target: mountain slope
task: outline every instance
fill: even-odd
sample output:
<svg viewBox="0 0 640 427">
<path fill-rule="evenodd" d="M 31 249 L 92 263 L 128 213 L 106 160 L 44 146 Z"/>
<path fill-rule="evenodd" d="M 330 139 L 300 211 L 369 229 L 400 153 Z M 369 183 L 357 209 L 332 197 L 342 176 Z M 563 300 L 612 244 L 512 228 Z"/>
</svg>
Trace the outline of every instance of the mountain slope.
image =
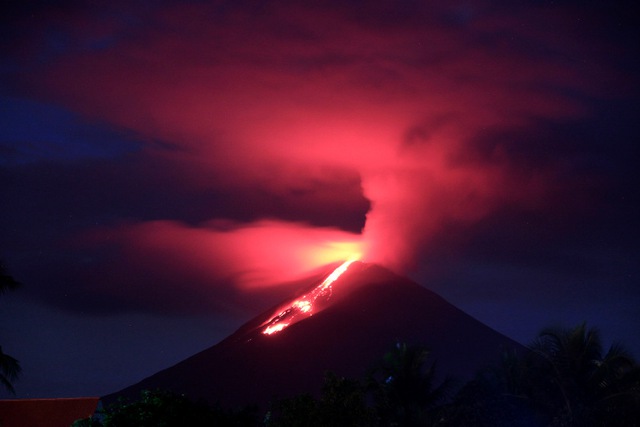
<svg viewBox="0 0 640 427">
<path fill-rule="evenodd" d="M 319 302 L 325 309 L 272 335 L 263 335 L 264 325 L 278 310 L 269 310 L 246 324 L 220 343 L 117 393 L 106 397 L 106 402 L 119 395 L 134 397 L 143 389 L 165 388 L 226 406 L 236 406 L 251 403 L 265 404 L 274 399 L 304 392 L 318 392 L 325 371 L 330 370 L 347 377 L 360 378 L 397 341 L 423 345 L 431 349 L 439 373 L 451 375 L 461 380 L 467 380 L 482 366 L 497 359 L 504 349 L 511 348 L 524 351 L 522 346 L 493 330 L 456 308 L 434 293 L 377 265 L 355 263 L 333 284 L 330 296 Z"/>
</svg>

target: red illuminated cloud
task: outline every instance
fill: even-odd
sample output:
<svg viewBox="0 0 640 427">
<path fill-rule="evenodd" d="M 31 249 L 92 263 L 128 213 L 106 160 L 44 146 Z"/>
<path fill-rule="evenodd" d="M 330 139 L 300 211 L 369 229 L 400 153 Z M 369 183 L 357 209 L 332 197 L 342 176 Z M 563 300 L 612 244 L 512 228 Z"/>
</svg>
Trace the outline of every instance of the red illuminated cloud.
<svg viewBox="0 0 640 427">
<path fill-rule="evenodd" d="M 42 290 L 52 300 L 67 306 L 78 304 L 97 310 L 127 310 L 131 309 L 175 313 L 211 311 L 233 313 L 239 308 L 259 309 L 274 303 L 294 291 L 291 287 L 311 274 L 317 274 L 317 267 L 341 261 L 346 258 L 357 257 L 361 251 L 359 235 L 328 227 L 314 227 L 301 223 L 290 223 L 279 221 L 261 221 L 239 225 L 226 221 L 215 221 L 195 227 L 174 221 L 150 221 L 141 223 L 96 229 L 68 241 L 65 250 L 80 261 L 60 277 L 60 271 L 55 271 L 56 281 L 62 278 L 65 294 L 61 295 L 60 290 L 51 279 L 46 289 Z"/>
<path fill-rule="evenodd" d="M 144 223 L 114 231 L 127 244 L 123 250 L 132 257 L 182 265 L 194 274 L 227 275 L 242 286 L 286 280 L 307 269 L 345 256 L 335 242 L 359 242 L 367 260 L 378 261 L 397 269 L 407 268 L 445 223 L 476 221 L 505 203 L 536 205 L 553 180 L 553 170 L 522 169 L 500 145 L 479 156 L 475 143 L 480 134 L 525 128 L 540 119 L 563 120 L 588 114 L 580 97 L 599 94 L 611 75 L 597 64 L 587 65 L 579 58 L 598 53 L 599 45 L 585 42 L 562 24 L 566 11 L 538 9 L 502 12 L 478 5 L 464 11 L 446 7 L 425 7 L 403 14 L 379 3 L 362 12 L 343 5 L 322 8 L 276 4 L 250 9 L 197 5 L 175 5 L 152 11 L 138 28 L 117 29 L 108 48 L 65 53 L 43 72 L 29 76 L 47 96 L 89 116 L 132 130 L 142 138 L 163 143 L 146 148 L 155 156 L 166 156 L 189 166 L 192 177 L 205 176 L 213 188 L 264 188 L 277 195 L 297 190 L 302 179 L 323 181 L 328 170 L 357 171 L 371 207 L 361 236 L 294 223 L 267 221 L 236 225 L 230 231 L 220 231 L 206 223 L 191 228 L 172 222 Z M 341 194 L 325 194 L 329 202 Z"/>
<path fill-rule="evenodd" d="M 141 269 L 138 273 L 160 271 L 177 279 L 178 274 L 185 276 L 179 281 L 202 283 L 228 280 L 246 289 L 279 284 L 298 279 L 316 267 L 359 256 L 361 250 L 359 235 L 331 228 L 313 227 L 303 224 L 274 221 L 262 221 L 240 225 L 221 221 L 204 224 L 197 228 L 170 221 L 154 221 L 91 232 L 75 242 L 81 246 L 99 246 L 107 244 L 117 246 L 127 259 L 134 259 Z"/>
</svg>

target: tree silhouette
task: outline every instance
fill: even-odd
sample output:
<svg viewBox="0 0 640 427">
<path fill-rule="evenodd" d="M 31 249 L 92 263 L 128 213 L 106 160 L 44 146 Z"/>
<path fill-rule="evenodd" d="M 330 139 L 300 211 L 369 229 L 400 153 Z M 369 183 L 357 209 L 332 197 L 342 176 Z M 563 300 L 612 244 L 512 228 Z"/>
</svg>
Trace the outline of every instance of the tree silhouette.
<svg viewBox="0 0 640 427">
<path fill-rule="evenodd" d="M 0 260 L 0 295 L 1 295 L 10 290 L 14 290 L 20 287 L 21 283 L 17 281 L 11 276 L 8 273 L 3 263 Z"/>
<path fill-rule="evenodd" d="M 629 353 L 620 344 L 613 344 L 605 354 L 598 330 L 581 325 L 571 328 L 545 328 L 529 347 L 529 352 L 522 355 L 514 352 L 506 352 L 500 361 L 482 371 L 459 391 L 452 403 L 440 412 L 440 426 L 463 426 L 471 425 L 481 427 L 531 426 L 566 427 L 574 426 L 631 427 L 640 427 L 640 369 Z"/>
<path fill-rule="evenodd" d="M 407 426 L 422 425 L 427 423 L 432 410 L 436 408 L 444 399 L 450 387 L 450 380 L 446 379 L 436 388 L 435 364 L 425 365 L 431 353 L 426 348 L 419 346 L 409 346 L 405 343 L 397 343 L 392 350 L 385 355 L 380 365 L 375 368 L 373 372 L 371 385 L 374 390 L 377 408 L 383 424 Z"/>
<path fill-rule="evenodd" d="M 21 370 L 19 363 L 16 359 L 4 353 L 0 345 L 0 384 L 11 393 L 15 394 L 13 383 L 17 380 Z M 8 291 L 17 289 L 21 284 L 8 274 L 3 264 L 0 261 L 0 295 L 1 295 Z"/>
<path fill-rule="evenodd" d="M 15 390 L 13 386 L 13 382 L 17 380 L 21 370 L 19 363 L 16 359 L 8 355 L 3 352 L 2 347 L 0 347 L 0 384 L 11 393 L 15 395 Z"/>
<path fill-rule="evenodd" d="M 272 405 L 265 423 L 268 427 L 314 427 L 337 426 L 365 427 L 374 425 L 375 416 L 373 410 L 367 406 L 365 390 L 360 381 L 341 377 L 332 372 L 325 372 L 320 398 L 316 399 L 308 393 L 277 401 Z"/>
<path fill-rule="evenodd" d="M 184 426 L 197 427 L 217 426 L 222 427 L 252 427 L 258 425 L 257 414 L 257 408 L 247 407 L 235 411 L 224 409 L 218 406 L 212 406 L 202 401 L 193 401 L 184 395 L 165 390 L 157 390 L 143 390 L 137 400 L 131 401 L 122 399 L 99 411 L 99 416 L 94 416 L 76 421 L 71 427 L 180 427 Z"/>
<path fill-rule="evenodd" d="M 447 405 L 441 413 L 440 422 L 436 425 L 444 427 L 457 426 L 494 427 L 529 427 L 546 425 L 540 422 L 540 418 L 532 408 L 529 397 L 526 392 L 527 383 L 523 360 L 515 350 L 510 350 L 502 353 L 500 360 L 489 366 L 477 372 L 476 377 L 463 386 L 458 392 L 451 404 Z"/>
<path fill-rule="evenodd" d="M 531 352 L 527 360 L 527 368 L 529 385 L 528 394 L 540 411 L 547 414 L 552 425 L 566 426 L 615 425 L 638 425 L 628 423 L 639 418 L 629 418 L 640 414 L 636 408 L 640 407 L 640 385 L 637 364 L 631 356 L 622 346 L 614 343 L 604 355 L 600 333 L 594 328 L 589 329 L 584 323 L 573 328 L 548 328 L 542 331 L 531 346 Z"/>
</svg>

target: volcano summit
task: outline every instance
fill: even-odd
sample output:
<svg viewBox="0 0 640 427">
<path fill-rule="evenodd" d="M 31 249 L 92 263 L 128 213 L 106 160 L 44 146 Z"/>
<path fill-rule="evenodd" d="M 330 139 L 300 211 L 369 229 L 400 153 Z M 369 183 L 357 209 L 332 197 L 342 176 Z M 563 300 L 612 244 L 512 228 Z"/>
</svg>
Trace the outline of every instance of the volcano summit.
<svg viewBox="0 0 640 427">
<path fill-rule="evenodd" d="M 461 381 L 467 380 L 480 368 L 497 359 L 507 349 L 525 350 L 521 345 L 491 329 L 447 302 L 441 297 L 410 280 L 399 276 L 378 265 L 355 262 L 321 292 L 313 293 L 328 280 L 314 285 L 301 294 L 254 318 L 221 342 L 175 365 L 105 398 L 107 402 L 117 396 L 138 397 L 140 390 L 162 388 L 185 394 L 194 399 L 202 399 L 227 406 L 239 406 L 254 403 L 263 405 L 273 400 L 305 392 L 319 392 L 325 371 L 332 371 L 339 375 L 359 379 L 397 342 L 421 345 L 430 349 L 440 375 L 449 375 Z M 307 301 L 313 294 L 314 312 L 271 333 L 264 332 L 291 314 L 288 310 L 299 301 Z M 296 308 L 305 311 L 306 302 Z"/>
</svg>

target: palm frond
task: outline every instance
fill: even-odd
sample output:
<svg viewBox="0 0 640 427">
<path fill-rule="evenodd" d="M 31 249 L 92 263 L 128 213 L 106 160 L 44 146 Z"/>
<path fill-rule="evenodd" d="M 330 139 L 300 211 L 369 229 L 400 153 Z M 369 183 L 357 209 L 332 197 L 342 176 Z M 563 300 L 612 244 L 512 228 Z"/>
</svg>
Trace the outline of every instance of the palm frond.
<svg viewBox="0 0 640 427">
<path fill-rule="evenodd" d="M 1 295 L 8 291 L 18 289 L 22 284 L 16 280 L 10 275 L 8 273 L 4 265 L 0 262 L 0 295 Z"/>
</svg>

